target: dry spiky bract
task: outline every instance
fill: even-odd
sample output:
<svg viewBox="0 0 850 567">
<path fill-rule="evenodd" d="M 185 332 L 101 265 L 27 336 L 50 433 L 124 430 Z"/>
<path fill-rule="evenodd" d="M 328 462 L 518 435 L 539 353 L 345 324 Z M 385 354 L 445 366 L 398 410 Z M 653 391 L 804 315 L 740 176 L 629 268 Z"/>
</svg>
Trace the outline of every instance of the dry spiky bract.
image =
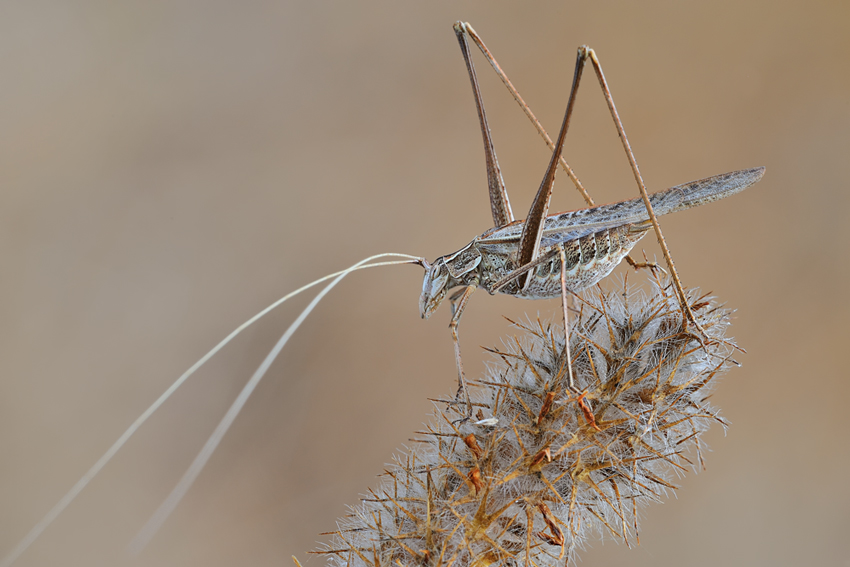
<svg viewBox="0 0 850 567">
<path fill-rule="evenodd" d="M 730 314 L 706 298 L 690 299 L 698 320 L 711 339 L 704 347 L 697 338 L 684 332 L 677 298 L 656 285 L 649 295 L 624 288 L 615 293 L 591 291 L 578 300 L 570 334 L 576 392 L 570 391 L 564 353 L 563 326 L 539 323 L 518 326 L 523 332 L 502 351 L 493 351 L 501 360 L 477 386 L 476 419 L 464 422 L 453 403 L 437 403 L 436 420 L 415 447 L 386 472 L 386 481 L 343 520 L 326 551 L 334 565 L 375 567 L 529 565 L 563 564 L 590 534 L 609 535 L 629 543 L 637 540 L 637 509 L 644 503 L 658 500 L 673 486 L 669 478 L 701 463 L 700 436 L 713 421 L 723 422 L 705 400 L 716 379 L 733 361 L 729 357 L 734 345 L 723 338 Z"/>
</svg>

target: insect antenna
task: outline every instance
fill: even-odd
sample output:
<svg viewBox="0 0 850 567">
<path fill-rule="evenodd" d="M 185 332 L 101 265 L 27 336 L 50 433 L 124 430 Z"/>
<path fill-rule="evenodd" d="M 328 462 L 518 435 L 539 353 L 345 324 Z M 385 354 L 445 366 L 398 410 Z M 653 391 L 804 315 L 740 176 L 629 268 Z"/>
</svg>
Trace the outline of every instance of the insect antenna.
<svg viewBox="0 0 850 567">
<path fill-rule="evenodd" d="M 134 539 L 130 548 L 135 554 L 142 550 L 185 494 L 238 414 L 245 402 L 288 340 L 324 296 L 347 275 L 357 270 L 390 265 L 417 264 L 427 269 L 429 263 L 423 258 L 397 253 L 382 253 L 364 259 L 344 270 L 326 275 L 282 297 L 246 321 L 235 329 L 187 370 L 149 407 L 144 411 L 85 474 L 0 562 L 0 567 L 10 567 L 68 506 L 149 418 L 195 372 L 245 329 L 289 299 L 329 279 L 333 279 L 311 302 L 290 326 L 246 385 L 201 451 L 176 487 Z M 373 261 L 384 257 L 401 257 L 405 260 L 377 262 Z"/>
</svg>

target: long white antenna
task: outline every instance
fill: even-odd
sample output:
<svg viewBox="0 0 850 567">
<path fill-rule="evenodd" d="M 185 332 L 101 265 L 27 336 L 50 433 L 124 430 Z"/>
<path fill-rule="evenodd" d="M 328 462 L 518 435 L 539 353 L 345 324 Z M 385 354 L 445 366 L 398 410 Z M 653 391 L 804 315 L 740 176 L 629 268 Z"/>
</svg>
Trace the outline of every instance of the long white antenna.
<svg viewBox="0 0 850 567">
<path fill-rule="evenodd" d="M 287 332 L 275 348 L 275 356 L 321 298 L 344 277 L 353 271 L 380 266 L 414 263 L 427 265 L 424 259 L 406 254 L 390 253 L 383 253 L 366 258 L 344 270 L 330 274 L 312 282 L 288 294 L 265 308 L 238 327 L 186 371 L 144 412 L 140 415 L 107 451 L 32 529 L 0 563 L 0 567 L 10 567 L 67 507 L 145 422 L 190 376 L 247 327 L 289 299 L 312 287 L 329 279 L 335 278 L 309 305 Z M 236 408 L 235 412 L 227 425 L 221 433 L 222 437 L 245 401 L 238 402 L 246 390 L 243 391 L 198 457 L 192 467 L 197 463 L 215 437 L 224 422 Z M 171 501 L 177 489 L 173 492 L 134 540 L 134 545 L 164 507 Z M 383 257 L 402 257 L 408 260 L 373 263 L 367 263 Z M 160 525 L 178 502 L 178 497 L 159 523 Z M 185 488 L 187 490 L 201 469 L 198 469 Z M 193 467 L 189 469 L 177 488 L 179 488 Z M 264 373 L 268 366 L 265 360 L 261 368 Z M 261 373 L 256 381 L 252 378 L 254 385 L 263 377 Z M 210 454 L 220 439 L 220 435 L 213 445 Z M 210 455 L 206 455 L 203 461 L 204 464 Z M 156 529 L 149 534 L 151 538 Z M 245 398 L 251 394 L 249 390 Z M 272 361 L 267 359 L 269 366 Z"/>
<path fill-rule="evenodd" d="M 327 293 L 349 273 L 368 260 L 364 260 L 341 273 L 318 294 L 290 326 L 269 353 L 239 394 L 208 440 L 176 486 L 130 543 L 129 550 L 134 555 L 138 554 L 151 540 L 191 487 L 248 399 L 282 349 L 301 324 Z"/>
</svg>

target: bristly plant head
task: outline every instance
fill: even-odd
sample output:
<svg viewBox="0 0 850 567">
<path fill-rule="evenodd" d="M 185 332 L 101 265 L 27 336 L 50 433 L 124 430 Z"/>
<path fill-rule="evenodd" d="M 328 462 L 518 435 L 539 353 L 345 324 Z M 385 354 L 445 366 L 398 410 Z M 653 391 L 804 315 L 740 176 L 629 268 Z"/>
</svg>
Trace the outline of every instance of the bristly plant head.
<svg viewBox="0 0 850 567">
<path fill-rule="evenodd" d="M 571 328 L 572 367 L 578 392 L 569 390 L 562 325 L 537 322 L 517 326 L 521 333 L 500 350 L 492 350 L 499 360 L 475 386 L 476 418 L 458 422 L 464 411 L 452 401 L 436 403 L 435 418 L 414 447 L 386 472 L 384 483 L 341 521 L 330 545 L 322 551 L 336 567 L 538 565 L 564 565 L 592 535 L 613 537 L 626 543 L 638 542 L 638 506 L 658 500 L 674 487 L 670 477 L 702 466 L 700 435 L 714 422 L 726 425 L 706 400 L 718 377 L 732 364 L 733 343 L 725 338 L 730 312 L 717 306 L 712 298 L 689 296 L 692 309 L 711 340 L 704 343 L 687 332 L 676 296 L 666 287 L 656 285 L 650 294 L 624 287 L 616 292 L 590 291 L 579 298 Z"/>
</svg>

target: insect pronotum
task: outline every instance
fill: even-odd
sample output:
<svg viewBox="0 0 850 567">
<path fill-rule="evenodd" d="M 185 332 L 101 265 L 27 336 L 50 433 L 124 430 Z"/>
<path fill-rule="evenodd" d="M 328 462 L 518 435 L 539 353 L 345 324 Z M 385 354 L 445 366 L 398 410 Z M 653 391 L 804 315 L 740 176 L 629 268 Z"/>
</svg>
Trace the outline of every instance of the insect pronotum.
<svg viewBox="0 0 850 567">
<path fill-rule="evenodd" d="M 275 357 L 322 297 L 347 274 L 364 268 L 400 264 L 417 264 L 426 269 L 419 304 L 421 317 L 428 318 L 443 301 L 450 290 L 458 289 L 450 297 L 453 312 L 450 325 L 458 374 L 460 405 L 464 406 L 466 419 L 471 417 L 472 406 L 466 389 L 457 329 L 466 304 L 476 287 L 532 300 L 561 297 L 567 334 L 568 328 L 567 294 L 585 289 L 608 275 L 624 258 L 636 268 L 649 265 L 629 259 L 628 253 L 651 228 L 656 234 L 685 318 L 703 336 L 689 305 L 656 217 L 701 205 L 738 193 L 761 179 L 765 168 L 755 168 L 727 173 L 680 185 L 648 195 L 595 51 L 585 46 L 579 47 L 571 90 L 557 140 L 553 142 L 470 24 L 458 21 L 454 27 L 472 86 L 484 144 L 491 210 L 495 225 L 456 252 L 437 258 L 434 262 L 404 254 L 387 253 L 369 257 L 343 271 L 325 276 L 283 297 L 241 325 L 190 368 L 150 406 L 7 556 L 0 563 L 0 567 L 9 567 L 85 487 L 144 422 L 195 371 L 249 325 L 291 297 L 324 281 L 332 280 L 296 319 L 253 375 L 179 483 L 132 542 L 131 549 L 139 550 L 150 540 L 191 485 Z M 641 197 L 612 204 L 597 206 L 561 155 L 583 70 L 588 60 L 592 64 L 639 189 Z M 514 219 L 494 148 L 467 40 L 472 39 L 552 150 L 552 156 L 525 220 Z M 548 216 L 548 211 L 556 170 L 560 164 L 590 207 Z M 397 261 L 373 262 L 389 256 L 405 258 Z"/>
</svg>

